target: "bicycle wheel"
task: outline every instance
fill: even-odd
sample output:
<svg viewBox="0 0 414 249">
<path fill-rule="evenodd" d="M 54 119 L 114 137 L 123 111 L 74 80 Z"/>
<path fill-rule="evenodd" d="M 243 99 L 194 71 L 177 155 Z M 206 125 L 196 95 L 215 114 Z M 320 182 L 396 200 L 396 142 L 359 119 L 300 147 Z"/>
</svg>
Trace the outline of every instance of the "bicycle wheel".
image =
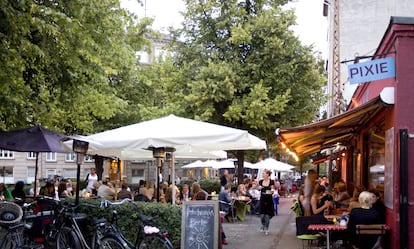
<svg viewBox="0 0 414 249">
<path fill-rule="evenodd" d="M 3 237 L 3 241 L 0 246 L 1 249 L 13 249 L 17 248 L 17 246 L 15 242 L 12 238 L 11 234 L 6 234 L 4 238 Z"/>
<path fill-rule="evenodd" d="M 129 248 L 125 242 L 118 238 L 114 236 L 106 236 L 101 239 L 97 248 L 100 249 L 125 249 Z"/>
<path fill-rule="evenodd" d="M 162 235 L 157 234 L 155 235 L 145 235 L 138 248 L 141 249 L 173 249 L 173 247 L 169 239 L 161 236 Z"/>
<path fill-rule="evenodd" d="M 82 249 L 81 243 L 79 238 L 78 235 L 70 228 L 68 227 L 64 227 L 57 233 L 56 238 L 56 249 Z"/>
</svg>

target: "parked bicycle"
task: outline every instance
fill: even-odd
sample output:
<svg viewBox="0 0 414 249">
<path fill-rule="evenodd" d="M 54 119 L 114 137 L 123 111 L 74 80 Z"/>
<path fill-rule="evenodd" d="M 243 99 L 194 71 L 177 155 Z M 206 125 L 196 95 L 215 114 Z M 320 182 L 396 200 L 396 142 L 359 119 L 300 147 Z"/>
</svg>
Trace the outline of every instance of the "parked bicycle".
<svg viewBox="0 0 414 249">
<path fill-rule="evenodd" d="M 23 216 L 23 209 L 18 205 L 12 202 L 0 202 L 0 226 L 5 232 L 1 233 L 5 235 L 2 238 L 2 242 L 0 242 L 0 249 L 42 249 L 44 248 L 43 244 L 37 243 L 27 236 L 25 232 L 25 226 L 26 220 Z"/>
<path fill-rule="evenodd" d="M 120 249 L 129 248 L 126 242 L 115 239 L 112 227 L 105 219 L 101 219 L 91 222 L 94 228 L 92 240 L 88 243 L 86 235 L 87 234 L 86 227 L 87 216 L 84 214 L 76 212 L 77 208 L 81 206 L 96 209 L 98 206 L 86 203 L 80 203 L 79 205 L 75 205 L 72 203 L 62 202 L 53 222 L 51 231 L 47 239 L 55 240 L 55 249 L 95 249 L 99 248 L 112 249 Z"/>
<path fill-rule="evenodd" d="M 124 248 L 153 249 L 171 249 L 173 248 L 172 244 L 168 238 L 168 232 L 162 231 L 156 227 L 151 225 L 152 221 L 152 217 L 141 214 L 137 214 L 138 224 L 138 228 L 135 243 L 132 243 L 125 238 L 123 234 L 118 228 L 118 214 L 115 207 L 112 213 L 112 229 L 110 237 L 111 237 L 115 240 L 111 241 L 118 246 L 124 245 L 123 249 Z M 111 206 L 119 206 L 125 203 L 129 203 L 136 206 L 135 202 L 129 199 L 125 199 L 119 202 L 112 202 L 104 199 L 101 203 L 101 207 L 108 208 Z"/>
</svg>

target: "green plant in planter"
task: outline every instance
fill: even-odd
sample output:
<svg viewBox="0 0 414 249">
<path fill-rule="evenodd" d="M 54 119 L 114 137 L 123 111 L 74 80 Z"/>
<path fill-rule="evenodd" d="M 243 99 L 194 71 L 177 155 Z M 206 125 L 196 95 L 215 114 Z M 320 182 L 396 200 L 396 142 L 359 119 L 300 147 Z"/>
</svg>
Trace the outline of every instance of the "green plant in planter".
<svg viewBox="0 0 414 249">
<path fill-rule="evenodd" d="M 200 183 L 201 188 L 210 193 L 214 192 L 219 193 L 220 189 L 220 181 L 216 179 L 201 179 L 199 183 Z"/>
<path fill-rule="evenodd" d="M 126 203 L 120 206 L 110 206 L 108 209 L 100 208 L 93 209 L 81 206 L 80 212 L 87 214 L 88 218 L 94 219 L 105 218 L 110 221 L 112 217 L 112 211 L 115 207 L 118 213 L 118 227 L 124 234 L 129 241 L 135 242 L 138 229 L 138 213 L 153 217 L 153 225 L 169 233 L 169 237 L 175 249 L 180 247 L 181 229 L 181 206 L 176 205 L 156 203 L 136 202 L 137 205 Z M 99 205 L 99 200 L 81 200 L 95 205 Z M 92 235 L 92 227 L 88 227 Z"/>
</svg>

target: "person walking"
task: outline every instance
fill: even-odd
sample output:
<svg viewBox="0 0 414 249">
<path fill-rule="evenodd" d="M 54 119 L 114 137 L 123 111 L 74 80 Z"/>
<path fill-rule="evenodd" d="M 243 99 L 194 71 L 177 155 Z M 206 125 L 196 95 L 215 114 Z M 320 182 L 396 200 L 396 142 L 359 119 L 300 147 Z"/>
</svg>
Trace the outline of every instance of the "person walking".
<svg viewBox="0 0 414 249">
<path fill-rule="evenodd" d="M 271 173 L 271 171 L 267 170 L 265 170 L 262 174 L 263 180 L 262 178 L 259 182 L 261 194 L 260 199 L 260 204 L 259 208 L 261 216 L 261 231 L 264 231 L 265 235 L 269 235 L 269 226 L 270 220 L 274 215 L 273 190 L 275 185 L 274 181 L 270 179 Z"/>
<path fill-rule="evenodd" d="M 221 189 L 219 190 L 221 191 L 225 189 L 225 185 L 228 183 L 231 183 L 231 177 L 227 169 L 226 168 L 223 172 L 223 174 L 220 178 Z"/>
</svg>

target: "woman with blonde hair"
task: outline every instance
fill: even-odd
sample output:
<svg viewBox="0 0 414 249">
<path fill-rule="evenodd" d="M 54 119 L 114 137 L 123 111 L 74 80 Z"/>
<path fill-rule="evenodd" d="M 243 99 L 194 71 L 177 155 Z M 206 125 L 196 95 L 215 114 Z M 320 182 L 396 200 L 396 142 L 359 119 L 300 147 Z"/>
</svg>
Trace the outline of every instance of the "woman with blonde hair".
<svg viewBox="0 0 414 249">
<path fill-rule="evenodd" d="M 261 215 L 261 230 L 266 234 L 264 235 L 269 235 L 269 225 L 270 221 L 275 214 L 274 211 L 273 195 L 273 191 L 272 191 L 275 185 L 274 180 L 270 179 L 271 174 L 271 170 L 265 170 L 262 175 L 263 177 L 264 178 L 259 181 L 260 191 L 261 191 L 259 211 Z"/>
<path fill-rule="evenodd" d="M 335 184 L 336 189 L 335 187 L 336 194 L 334 199 L 336 206 L 336 208 L 347 209 L 349 206 L 350 200 L 350 196 L 348 192 L 347 191 L 347 187 L 344 181 L 340 181 Z"/>
<path fill-rule="evenodd" d="M 310 216 L 311 214 L 311 198 L 314 192 L 314 189 L 316 181 L 318 177 L 318 175 L 316 171 L 312 169 L 309 169 L 304 183 L 304 197 L 302 203 L 302 204 L 304 211 L 304 215 L 306 216 Z"/>
<path fill-rule="evenodd" d="M 375 243 L 377 239 L 376 237 L 364 237 L 363 239 L 356 237 L 356 225 L 361 224 L 380 224 L 380 216 L 378 212 L 374 209 L 372 209 L 372 193 L 367 191 L 362 191 L 359 196 L 358 200 L 359 200 L 360 207 L 354 208 L 351 211 L 349 215 L 348 227 L 349 237 L 351 239 L 351 243 L 359 248 L 372 248 Z"/>
</svg>

